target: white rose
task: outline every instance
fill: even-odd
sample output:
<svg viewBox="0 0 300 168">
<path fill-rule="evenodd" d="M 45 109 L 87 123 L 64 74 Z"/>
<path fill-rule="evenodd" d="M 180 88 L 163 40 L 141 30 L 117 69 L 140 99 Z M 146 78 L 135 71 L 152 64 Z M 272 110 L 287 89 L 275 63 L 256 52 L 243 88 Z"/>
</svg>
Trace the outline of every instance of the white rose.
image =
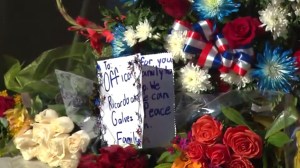
<svg viewBox="0 0 300 168">
<path fill-rule="evenodd" d="M 23 134 L 15 137 L 14 141 L 13 141 L 17 149 L 19 149 L 25 161 L 26 160 L 30 160 L 36 156 L 37 149 L 36 151 L 36 149 L 38 144 L 32 140 L 32 130 L 28 130 Z"/>
<path fill-rule="evenodd" d="M 39 161 L 40 159 L 40 161 L 45 163 L 49 163 L 56 159 L 56 157 L 51 153 L 49 149 L 45 143 L 43 143 L 39 145 L 37 149 L 37 156 L 36 156 Z"/>
<path fill-rule="evenodd" d="M 67 139 L 67 145 L 70 153 L 74 154 L 80 151 L 81 152 L 85 152 L 90 141 L 90 137 L 89 136 L 85 131 L 81 130 L 73 134 L 69 137 Z"/>
<path fill-rule="evenodd" d="M 79 161 L 79 159 L 63 159 L 61 160 L 60 161 L 59 166 L 62 168 L 77 168 Z"/>
<path fill-rule="evenodd" d="M 65 117 L 60 117 L 55 119 L 51 121 L 51 127 L 54 132 L 59 133 L 69 133 L 73 130 L 74 126 L 74 124 L 72 120 L 68 117 L 67 117 L 63 116 Z"/>
<path fill-rule="evenodd" d="M 35 116 L 35 122 L 45 123 L 49 123 L 52 119 L 54 119 L 58 118 L 58 115 L 56 111 L 51 109 L 45 109 L 45 110 L 36 115 Z"/>
<path fill-rule="evenodd" d="M 34 141 L 40 144 L 44 142 L 48 142 L 50 138 L 54 135 L 54 133 L 51 129 L 50 124 L 38 123 L 34 123 L 33 126 L 33 135 L 32 137 L 33 141 Z"/>
<path fill-rule="evenodd" d="M 67 152 L 66 139 L 70 136 L 67 134 L 62 134 L 58 135 L 54 137 L 48 142 L 48 146 L 50 153 L 57 157 L 57 158 L 61 159 L 65 157 Z"/>
<path fill-rule="evenodd" d="M 60 159 L 56 157 L 52 157 L 54 158 L 50 160 L 52 161 L 48 161 L 48 165 L 51 167 L 58 167 L 60 163 Z"/>
<path fill-rule="evenodd" d="M 27 149 L 23 149 L 21 150 L 20 148 L 20 151 L 24 160 L 30 160 L 34 158 L 35 156 L 36 158 L 37 152 L 37 147 L 31 147 Z"/>
</svg>

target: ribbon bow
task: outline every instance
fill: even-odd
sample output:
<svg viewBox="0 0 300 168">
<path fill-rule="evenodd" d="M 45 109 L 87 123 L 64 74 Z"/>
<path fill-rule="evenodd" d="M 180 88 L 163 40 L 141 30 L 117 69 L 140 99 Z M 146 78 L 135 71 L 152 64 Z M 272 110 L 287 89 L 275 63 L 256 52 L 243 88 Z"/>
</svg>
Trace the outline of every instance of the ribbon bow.
<svg viewBox="0 0 300 168">
<path fill-rule="evenodd" d="M 215 68 L 219 69 L 222 73 L 227 73 L 231 70 L 240 75 L 243 76 L 251 69 L 251 64 L 253 59 L 254 53 L 253 49 L 250 45 L 235 49 L 230 49 L 227 41 L 222 34 L 217 32 L 213 24 L 210 20 L 199 21 L 199 22 L 192 25 L 191 23 L 184 21 L 176 20 L 173 26 L 173 30 L 182 31 L 187 31 L 187 39 L 184 46 L 183 51 L 189 54 L 199 55 L 198 61 L 198 65 L 202 67 L 209 68 Z"/>
</svg>

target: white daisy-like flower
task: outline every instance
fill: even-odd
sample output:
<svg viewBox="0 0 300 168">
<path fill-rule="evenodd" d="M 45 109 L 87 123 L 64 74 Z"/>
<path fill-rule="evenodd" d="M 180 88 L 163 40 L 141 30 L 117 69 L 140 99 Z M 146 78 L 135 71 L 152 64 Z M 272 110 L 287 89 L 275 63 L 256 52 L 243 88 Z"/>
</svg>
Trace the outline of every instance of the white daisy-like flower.
<svg viewBox="0 0 300 168">
<path fill-rule="evenodd" d="M 172 54 L 173 58 L 173 59 L 176 63 L 180 60 L 186 61 L 186 54 L 183 50 L 186 39 L 186 32 L 178 31 L 172 31 L 172 33 L 168 35 L 165 39 L 165 43 L 166 42 L 164 46 L 167 51 Z"/>
<path fill-rule="evenodd" d="M 223 80 L 223 81 L 232 85 L 234 85 L 238 87 L 238 89 L 243 88 L 249 83 L 253 81 L 253 79 L 249 76 L 250 72 L 247 73 L 243 76 L 241 76 L 233 72 L 228 72 L 230 73 L 222 73 L 220 76 L 221 80 Z"/>
<path fill-rule="evenodd" d="M 138 42 L 141 42 L 145 40 L 149 37 L 149 39 L 152 35 L 151 32 L 152 34 L 152 29 L 153 29 L 150 25 L 147 19 L 145 19 L 144 22 L 139 22 L 139 23 L 136 28 L 136 32 L 135 36 L 138 40 L 139 38 Z"/>
<path fill-rule="evenodd" d="M 287 10 L 279 5 L 269 4 L 266 9 L 258 12 L 260 16 L 259 18 L 260 20 L 263 24 L 262 26 L 265 26 L 265 30 L 267 31 L 271 31 L 273 35 L 273 39 L 277 39 L 275 38 L 280 37 L 286 38 L 287 37 L 287 33 L 288 21 L 286 17 L 288 14 Z"/>
<path fill-rule="evenodd" d="M 136 37 L 135 33 L 136 35 L 136 33 L 133 28 L 132 26 L 128 26 L 127 28 L 126 26 L 126 31 L 124 33 L 124 40 L 127 42 L 128 46 L 132 47 L 133 46 L 135 45 L 137 41 Z"/>
<path fill-rule="evenodd" d="M 283 0 L 272 0 L 272 4 L 277 5 L 279 5 L 283 2 L 285 1 Z"/>
<path fill-rule="evenodd" d="M 180 80 L 183 88 L 187 90 L 189 92 L 195 93 L 199 93 L 202 91 L 206 91 L 212 89 L 212 86 L 210 81 L 209 80 L 210 76 L 211 77 L 208 73 L 208 70 L 204 70 L 202 69 L 198 66 L 196 65 L 195 67 L 193 64 L 189 63 L 186 66 L 180 69 Z"/>
<path fill-rule="evenodd" d="M 296 16 L 300 16 L 300 3 L 294 3 L 296 4 L 292 5 L 293 11 L 294 9 L 294 13 Z"/>
</svg>

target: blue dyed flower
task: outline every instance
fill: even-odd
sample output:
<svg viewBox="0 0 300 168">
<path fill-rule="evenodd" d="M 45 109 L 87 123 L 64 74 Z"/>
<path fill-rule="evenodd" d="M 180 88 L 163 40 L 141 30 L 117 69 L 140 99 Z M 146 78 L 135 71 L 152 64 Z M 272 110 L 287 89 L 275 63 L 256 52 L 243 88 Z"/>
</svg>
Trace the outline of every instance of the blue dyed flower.
<svg viewBox="0 0 300 168">
<path fill-rule="evenodd" d="M 118 0 L 123 3 L 127 3 L 130 2 L 132 4 L 136 3 L 138 0 Z"/>
<path fill-rule="evenodd" d="M 292 86 L 290 82 L 299 80 L 298 79 L 295 74 L 297 70 L 295 57 L 291 57 L 292 53 L 292 50 L 283 51 L 283 48 L 278 47 L 273 50 L 267 42 L 263 54 L 257 54 L 257 62 L 256 67 L 258 67 L 252 71 L 252 76 L 258 80 L 258 88 L 262 91 L 268 91 L 266 90 L 275 91 L 283 91 L 287 93 L 290 92 Z"/>
<path fill-rule="evenodd" d="M 238 12 L 240 5 L 239 3 L 235 3 L 231 0 L 194 0 L 194 2 L 192 6 L 193 9 L 201 19 L 216 19 L 220 21 L 222 21 L 224 17 L 225 17 L 234 12 Z"/>
<path fill-rule="evenodd" d="M 124 42 L 124 33 L 126 30 L 126 29 L 123 25 L 119 24 L 114 28 L 113 32 L 114 38 L 114 39 L 111 44 L 112 46 L 112 55 L 115 59 L 117 57 L 129 55 L 131 53 L 131 49 L 126 42 L 125 40 Z"/>
</svg>

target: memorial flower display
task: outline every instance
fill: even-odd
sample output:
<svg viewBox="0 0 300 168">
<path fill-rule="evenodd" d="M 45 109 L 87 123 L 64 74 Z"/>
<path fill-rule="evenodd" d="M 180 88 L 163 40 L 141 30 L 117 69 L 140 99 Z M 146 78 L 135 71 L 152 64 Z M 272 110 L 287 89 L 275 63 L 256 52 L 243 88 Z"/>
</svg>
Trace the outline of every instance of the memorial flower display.
<svg viewBox="0 0 300 168">
<path fill-rule="evenodd" d="M 120 0 L 122 6 L 110 9 L 100 6 L 98 20 L 90 20 L 81 16 L 75 17 L 69 15 L 61 0 L 56 0 L 58 10 L 70 25 L 69 30 L 83 36 L 87 41 L 75 43 L 69 47 L 61 47 L 46 51 L 25 68 L 18 60 L 10 61 L 11 67 L 4 76 L 5 84 L 7 90 L 0 92 L 0 147 L 0 156 L 13 156 L 19 153 L 26 160 L 36 159 L 47 164 L 51 167 L 98 167 L 119 168 L 123 167 L 188 168 L 229 168 L 233 167 L 256 168 L 299 167 L 299 92 L 299 42 L 300 18 L 298 1 L 266 0 L 257 1 L 249 0 Z"/>
</svg>

